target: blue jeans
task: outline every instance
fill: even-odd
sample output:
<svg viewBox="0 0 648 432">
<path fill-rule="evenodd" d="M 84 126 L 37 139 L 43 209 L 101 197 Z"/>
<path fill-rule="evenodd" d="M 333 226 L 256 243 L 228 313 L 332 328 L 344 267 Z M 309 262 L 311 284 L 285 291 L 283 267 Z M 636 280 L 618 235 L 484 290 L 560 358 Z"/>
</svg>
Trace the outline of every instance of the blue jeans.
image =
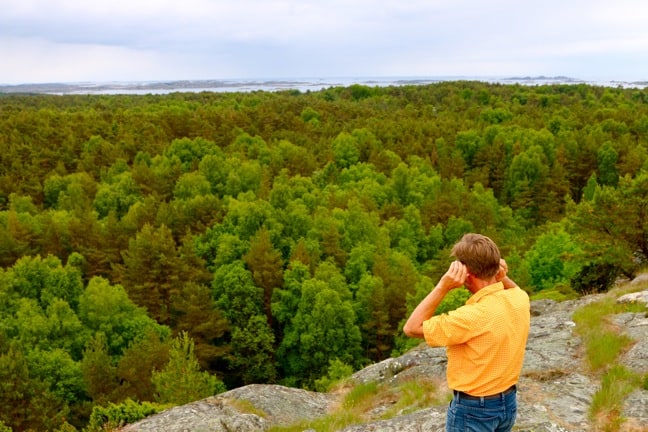
<svg viewBox="0 0 648 432">
<path fill-rule="evenodd" d="M 507 432 L 511 430 L 515 422 L 517 409 L 516 390 L 513 390 L 497 395 L 497 397 L 490 396 L 487 398 L 467 398 L 459 394 L 455 393 L 448 409 L 446 427 L 446 432 Z"/>
</svg>

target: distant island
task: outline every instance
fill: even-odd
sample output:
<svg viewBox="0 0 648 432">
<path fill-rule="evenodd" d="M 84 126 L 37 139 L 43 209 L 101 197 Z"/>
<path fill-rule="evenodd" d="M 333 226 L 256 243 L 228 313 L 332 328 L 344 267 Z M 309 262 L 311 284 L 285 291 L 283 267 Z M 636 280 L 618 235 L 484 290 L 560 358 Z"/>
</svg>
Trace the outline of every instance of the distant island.
<svg viewBox="0 0 648 432">
<path fill-rule="evenodd" d="M 358 77 L 336 78 L 244 79 L 175 80 L 163 81 L 48 83 L 29 83 L 13 85 L 0 85 L 0 94 L 85 94 L 164 94 L 176 92 L 237 92 L 294 90 L 305 91 L 316 91 L 331 87 L 349 86 L 355 84 L 373 86 L 425 85 L 446 81 L 480 81 L 492 83 L 532 85 L 565 84 L 587 84 L 603 86 L 631 88 L 646 88 L 648 81 L 598 81 L 586 80 L 565 76 L 551 76 L 491 77 L 445 76 L 443 77 Z"/>
</svg>

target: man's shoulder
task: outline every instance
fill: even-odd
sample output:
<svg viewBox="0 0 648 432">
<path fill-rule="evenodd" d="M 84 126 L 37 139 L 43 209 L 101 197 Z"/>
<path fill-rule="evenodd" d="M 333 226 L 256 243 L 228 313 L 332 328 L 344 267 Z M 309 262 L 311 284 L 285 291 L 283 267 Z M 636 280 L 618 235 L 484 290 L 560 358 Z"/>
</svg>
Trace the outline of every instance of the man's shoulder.
<svg viewBox="0 0 648 432">
<path fill-rule="evenodd" d="M 480 302 L 484 307 L 491 309 L 500 307 L 503 308 L 530 309 L 530 300 L 528 294 L 523 289 L 518 286 L 501 290 L 494 292 L 487 296 Z"/>
<path fill-rule="evenodd" d="M 504 288 L 500 290 L 495 290 L 489 294 L 497 295 L 524 298 L 529 299 L 528 293 L 517 285 L 509 288 Z"/>
<path fill-rule="evenodd" d="M 528 303 L 530 302 L 530 299 L 528 293 L 520 287 L 516 286 L 511 288 L 504 290 L 505 295 L 507 295 L 517 299 L 520 301 Z"/>
</svg>

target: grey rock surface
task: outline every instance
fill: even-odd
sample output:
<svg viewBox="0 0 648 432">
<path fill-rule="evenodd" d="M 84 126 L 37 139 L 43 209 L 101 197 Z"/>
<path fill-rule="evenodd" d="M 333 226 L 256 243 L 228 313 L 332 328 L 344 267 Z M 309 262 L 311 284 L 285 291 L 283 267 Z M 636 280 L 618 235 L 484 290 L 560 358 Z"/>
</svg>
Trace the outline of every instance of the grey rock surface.
<svg viewBox="0 0 648 432">
<path fill-rule="evenodd" d="M 648 273 L 642 273 L 638 275 L 629 283 L 634 286 L 643 284 L 648 285 Z"/>
<path fill-rule="evenodd" d="M 630 293 L 622 296 L 617 299 L 617 302 L 622 303 L 639 303 L 648 304 L 648 289 L 640 292 Z"/>
<path fill-rule="evenodd" d="M 645 313 L 626 313 L 617 315 L 613 318 L 612 323 L 622 332 L 626 334 L 635 341 L 632 347 L 625 353 L 621 356 L 621 362 L 630 369 L 637 373 L 642 374 L 648 373 L 648 318 Z"/>
<path fill-rule="evenodd" d="M 582 356 L 581 340 L 576 334 L 572 314 L 577 307 L 599 299 L 602 295 L 593 295 L 577 300 L 559 303 L 549 300 L 532 302 L 532 323 L 518 393 L 518 415 L 514 431 L 543 432 L 583 432 L 593 430 L 588 414 L 592 399 L 600 384 L 595 376 L 588 371 Z M 273 385 L 248 385 L 204 400 L 173 408 L 123 428 L 125 432 L 165 431 L 170 432 L 211 432 L 230 431 L 247 432 L 266 431 L 275 426 L 294 424 L 302 420 L 312 420 L 332 412 L 342 402 L 343 392 L 319 393 Z M 430 348 L 423 343 L 400 357 L 387 359 L 355 373 L 350 379 L 356 384 L 374 382 L 390 385 L 422 377 L 436 379 L 443 387 L 447 361 L 444 348 Z M 342 432 L 444 431 L 447 405 L 441 405 L 397 416 L 387 420 L 380 420 L 380 414 L 388 407 L 375 407 L 362 424 L 346 427 Z M 610 323 L 635 340 L 634 344 L 621 358 L 623 364 L 640 374 L 648 374 L 648 318 L 645 313 L 624 313 L 613 317 Z M 637 390 L 624 401 L 622 415 L 626 419 L 622 431 L 648 431 L 648 390 Z"/>
<path fill-rule="evenodd" d="M 259 416 L 242 413 L 232 406 L 228 405 L 226 401 L 211 398 L 195 402 L 185 405 L 175 407 L 144 419 L 120 429 L 124 432 L 158 432 L 162 431 L 169 432 L 229 432 L 233 431 L 244 432 L 254 432 L 267 430 L 268 426 L 266 421 Z"/>
</svg>

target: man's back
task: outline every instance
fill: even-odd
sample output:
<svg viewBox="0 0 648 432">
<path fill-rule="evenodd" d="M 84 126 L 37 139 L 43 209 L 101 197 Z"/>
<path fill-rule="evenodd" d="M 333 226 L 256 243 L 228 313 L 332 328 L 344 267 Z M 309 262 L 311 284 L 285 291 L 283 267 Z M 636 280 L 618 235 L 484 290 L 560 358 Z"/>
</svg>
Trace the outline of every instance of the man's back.
<svg viewBox="0 0 648 432">
<path fill-rule="evenodd" d="M 494 394 L 503 391 L 517 383 L 522 366 L 530 322 L 530 311 L 528 295 L 518 287 L 506 289 L 500 284 L 495 284 L 481 290 L 470 298 L 466 305 L 445 315 L 433 317 L 424 324 L 426 340 L 432 346 L 447 346 L 448 365 L 447 370 L 448 385 L 453 389 L 477 396 Z"/>
</svg>

